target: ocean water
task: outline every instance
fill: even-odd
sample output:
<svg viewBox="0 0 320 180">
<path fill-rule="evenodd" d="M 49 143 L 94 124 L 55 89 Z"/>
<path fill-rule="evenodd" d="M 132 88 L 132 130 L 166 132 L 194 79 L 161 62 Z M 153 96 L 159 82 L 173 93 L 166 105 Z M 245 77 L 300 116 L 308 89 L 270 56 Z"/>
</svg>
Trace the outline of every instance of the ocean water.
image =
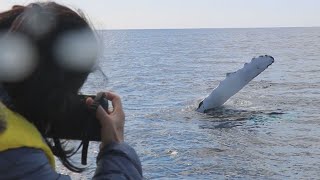
<svg viewBox="0 0 320 180">
<path fill-rule="evenodd" d="M 99 36 L 103 42 L 103 52 L 100 59 L 100 68 L 108 78 L 107 82 L 99 72 L 93 73 L 83 88 L 84 93 L 93 93 L 103 90 L 112 90 L 121 95 L 126 116 L 125 139 L 139 154 L 142 164 L 145 179 L 318 179 L 320 175 L 319 167 L 320 161 L 320 28 L 259 28 L 255 29 L 201 29 L 179 30 L 127 30 L 99 31 Z M 275 57 L 275 63 L 253 80 L 243 89 L 229 100 L 223 107 L 208 114 L 202 114 L 195 111 L 199 102 L 211 92 L 225 76 L 226 73 L 236 71 L 253 57 L 267 54 Z M 95 169 L 95 157 L 98 152 L 97 143 L 91 143 L 90 148 L 88 170 L 81 174 L 72 173 L 59 165 L 58 172 L 71 175 L 73 179 L 86 179 L 92 177 Z M 74 161 L 78 161 L 79 154 L 74 157 Z"/>
</svg>

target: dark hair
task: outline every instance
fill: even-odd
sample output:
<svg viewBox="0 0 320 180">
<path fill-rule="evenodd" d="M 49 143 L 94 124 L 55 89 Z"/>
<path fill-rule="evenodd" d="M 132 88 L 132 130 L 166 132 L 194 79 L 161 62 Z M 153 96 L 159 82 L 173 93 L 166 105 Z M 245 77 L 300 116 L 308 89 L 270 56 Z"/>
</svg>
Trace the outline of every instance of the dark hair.
<svg viewBox="0 0 320 180">
<path fill-rule="evenodd" d="M 69 170 L 76 172 L 82 172 L 84 168 L 80 168 L 72 164 L 69 160 L 72 151 L 65 150 L 60 140 L 55 137 L 53 141 L 47 140 L 46 133 L 51 127 L 53 122 L 57 120 L 64 121 L 68 120 L 65 116 L 66 109 L 71 105 L 71 100 L 77 96 L 79 90 L 84 83 L 91 70 L 89 69 L 81 71 L 64 67 L 59 64 L 57 58 L 54 53 L 54 46 L 58 38 L 62 36 L 66 33 L 77 31 L 88 31 L 92 39 L 97 42 L 93 31 L 85 19 L 72 10 L 64 6 L 51 2 L 47 3 L 33 3 L 27 6 L 15 6 L 10 10 L 0 14 L 0 31 L 8 33 L 18 33 L 27 37 L 32 43 L 35 48 L 38 55 L 38 61 L 37 65 L 30 75 L 21 80 L 13 82 L 1 82 L 4 88 L 7 92 L 12 102 L 15 111 L 22 115 L 29 121 L 35 125 L 46 140 L 47 143 L 54 153 Z M 41 23 L 35 24 L 33 23 L 39 19 L 43 22 L 46 22 L 47 27 L 46 31 L 41 31 L 43 28 Z"/>
</svg>

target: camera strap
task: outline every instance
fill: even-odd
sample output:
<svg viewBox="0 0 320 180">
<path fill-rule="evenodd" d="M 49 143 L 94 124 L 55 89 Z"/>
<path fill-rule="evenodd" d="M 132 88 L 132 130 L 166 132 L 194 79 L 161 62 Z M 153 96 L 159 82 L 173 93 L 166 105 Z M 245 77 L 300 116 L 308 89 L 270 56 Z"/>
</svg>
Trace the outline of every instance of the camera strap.
<svg viewBox="0 0 320 180">
<path fill-rule="evenodd" d="M 84 138 L 82 141 L 82 148 L 81 163 L 83 165 L 87 165 L 87 156 L 88 152 L 89 142 L 88 138 Z"/>
<path fill-rule="evenodd" d="M 89 134 L 92 134 L 94 129 L 93 127 L 93 123 L 92 122 L 97 119 L 93 119 L 95 118 L 88 118 L 86 124 L 86 130 L 83 137 L 82 142 L 82 151 L 81 162 L 83 165 L 87 165 L 87 158 L 89 143 Z M 96 112 L 98 108 L 101 105 L 107 112 L 108 106 L 108 101 L 106 98 L 106 94 L 101 92 L 97 94 L 97 95 L 94 99 L 94 101 L 92 105 L 90 105 L 89 109 L 92 114 L 92 116 L 90 117 L 96 117 Z"/>
<path fill-rule="evenodd" d="M 84 135 L 82 141 L 82 147 L 81 164 L 83 165 L 87 165 L 87 157 L 89 145 L 89 134 L 91 134 L 93 130 L 92 125 L 91 127 L 92 121 L 95 119 L 91 118 L 88 118 L 86 124 L 86 132 L 85 130 Z M 94 117 L 93 115 L 92 117 Z"/>
</svg>

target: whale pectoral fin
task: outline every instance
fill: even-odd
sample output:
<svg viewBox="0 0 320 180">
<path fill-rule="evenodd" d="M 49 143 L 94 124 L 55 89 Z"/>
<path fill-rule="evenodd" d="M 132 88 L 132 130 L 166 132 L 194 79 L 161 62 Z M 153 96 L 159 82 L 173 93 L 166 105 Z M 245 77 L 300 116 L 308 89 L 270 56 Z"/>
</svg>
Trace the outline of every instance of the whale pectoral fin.
<svg viewBox="0 0 320 180">
<path fill-rule="evenodd" d="M 211 94 L 200 103 L 197 110 L 200 112 L 204 112 L 207 110 L 216 108 L 222 105 L 231 97 L 238 92 L 247 84 L 267 68 L 274 62 L 274 57 L 267 55 L 263 56 L 256 57 L 252 58 L 251 63 L 245 63 L 242 68 L 234 72 L 226 74 L 226 78 L 222 81 L 219 84 L 211 93 Z"/>
</svg>

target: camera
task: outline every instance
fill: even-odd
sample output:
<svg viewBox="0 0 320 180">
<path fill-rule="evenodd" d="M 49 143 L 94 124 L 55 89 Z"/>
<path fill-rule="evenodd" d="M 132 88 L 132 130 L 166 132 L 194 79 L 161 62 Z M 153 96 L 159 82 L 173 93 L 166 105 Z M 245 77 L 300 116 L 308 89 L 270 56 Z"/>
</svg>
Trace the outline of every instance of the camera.
<svg viewBox="0 0 320 180">
<path fill-rule="evenodd" d="M 54 121 L 50 130 L 46 133 L 47 137 L 55 139 L 80 140 L 82 147 L 82 156 L 81 163 L 86 166 L 87 162 L 87 155 L 88 151 L 89 141 L 101 141 L 101 126 L 99 121 L 96 117 L 96 110 L 100 104 L 107 112 L 108 106 L 108 101 L 105 96 L 105 93 L 100 92 L 96 95 L 79 95 L 74 97 L 69 100 L 71 102 L 68 107 L 64 114 L 65 116 L 61 119 Z M 94 99 L 94 103 L 88 107 L 86 104 L 86 99 L 90 97 Z"/>
<path fill-rule="evenodd" d="M 96 119 L 96 110 L 100 104 L 106 111 L 108 108 L 108 101 L 105 97 L 105 93 L 98 93 L 97 96 L 93 95 L 78 95 L 77 100 L 72 100 L 73 103 L 65 114 L 64 120 L 59 120 L 55 121 L 50 130 L 47 134 L 48 137 L 63 139 L 74 140 L 81 140 L 86 139 L 90 141 L 101 141 L 100 132 L 101 127 L 98 119 Z M 89 108 L 86 104 L 86 100 L 89 96 L 94 100 L 94 102 Z"/>
</svg>

